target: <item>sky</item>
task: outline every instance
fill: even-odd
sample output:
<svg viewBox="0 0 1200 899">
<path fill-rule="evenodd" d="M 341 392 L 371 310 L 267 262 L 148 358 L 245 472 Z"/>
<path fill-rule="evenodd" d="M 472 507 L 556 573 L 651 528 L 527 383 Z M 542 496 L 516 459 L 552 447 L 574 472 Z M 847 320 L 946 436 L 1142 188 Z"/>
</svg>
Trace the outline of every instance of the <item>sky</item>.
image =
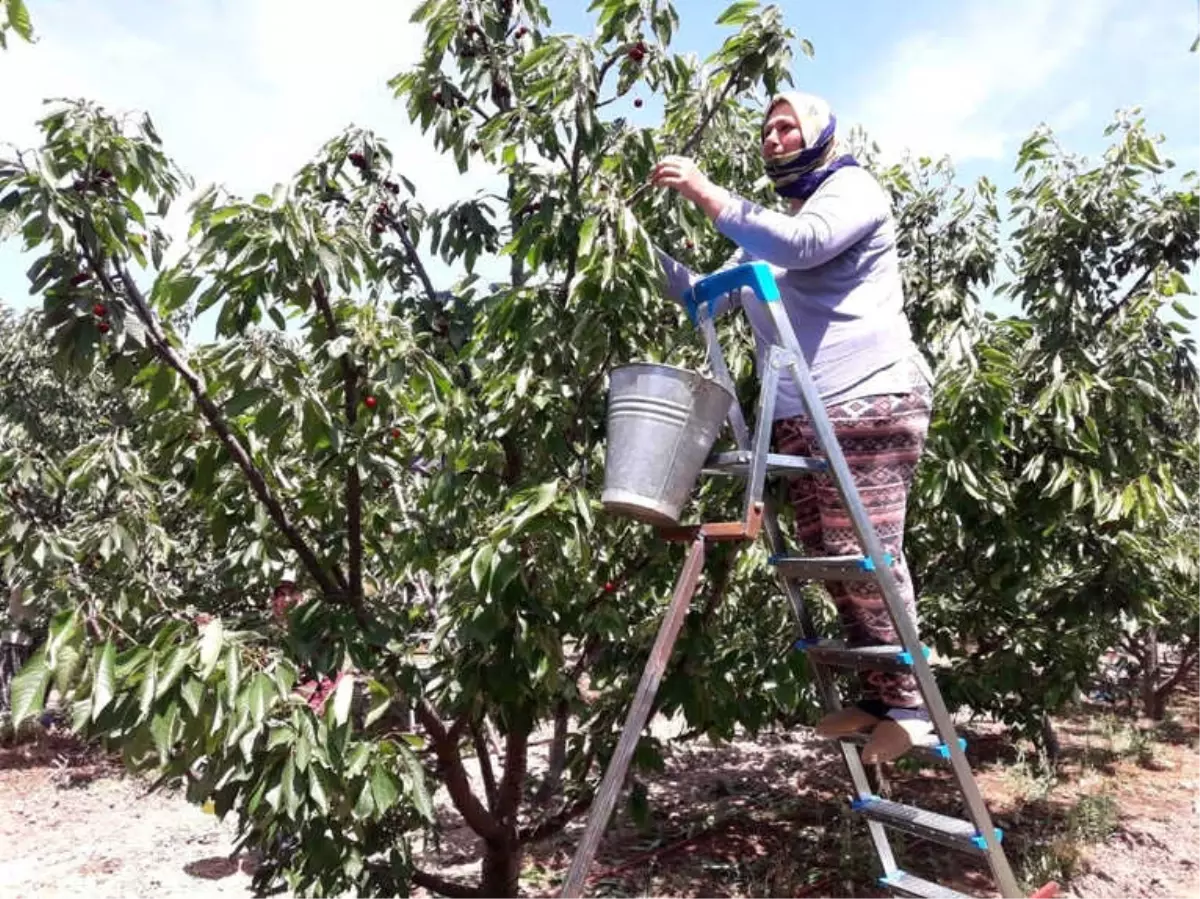
<svg viewBox="0 0 1200 899">
<path fill-rule="evenodd" d="M 373 129 L 390 143 L 426 207 L 438 207 L 487 187 L 495 175 L 483 170 L 461 175 L 408 120 L 386 81 L 417 60 L 422 33 L 408 20 L 417 0 L 119 0 L 28 0 L 39 40 L 31 46 L 11 39 L 9 52 L 0 52 L 0 143 L 32 146 L 45 97 L 87 97 L 111 109 L 149 111 L 169 152 L 201 187 L 215 183 L 249 196 L 286 179 L 329 139 L 351 124 Z M 918 3 L 864 0 L 841 4 L 782 1 L 788 23 L 816 46 L 814 60 L 797 55 L 794 73 L 797 88 L 827 97 L 843 126 L 862 125 L 889 157 L 905 152 L 952 158 L 964 182 L 985 174 L 1003 190 L 1015 182 L 1011 167 L 1021 141 L 1039 124 L 1049 124 L 1069 149 L 1096 157 L 1105 147 L 1103 131 L 1117 109 L 1140 105 L 1151 130 L 1167 136 L 1166 153 L 1184 170 L 1200 169 L 1200 55 L 1188 51 L 1199 29 L 1197 0 L 924 0 Z M 673 49 L 707 56 L 730 31 L 714 23 L 728 0 L 675 0 L 682 22 Z M 0 245 L 0 301 L 19 307 L 31 305 L 25 272 L 32 259 L 11 241 Z M 590 33 L 593 27 L 586 0 L 546 0 L 557 30 Z M 661 107 L 650 101 L 642 110 L 620 110 L 638 124 L 652 125 Z M 450 288 L 456 274 L 435 260 L 429 267 L 437 288 Z M 172 232 L 184 233 L 183 206 L 169 224 Z"/>
</svg>

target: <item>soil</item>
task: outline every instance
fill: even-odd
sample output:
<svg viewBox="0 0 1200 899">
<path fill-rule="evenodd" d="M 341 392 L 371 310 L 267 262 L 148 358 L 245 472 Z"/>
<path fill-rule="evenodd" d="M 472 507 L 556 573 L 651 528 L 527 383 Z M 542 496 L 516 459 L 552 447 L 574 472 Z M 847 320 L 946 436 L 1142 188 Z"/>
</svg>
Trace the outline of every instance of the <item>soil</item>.
<svg viewBox="0 0 1200 899">
<path fill-rule="evenodd" d="M 877 883 L 874 856 L 863 825 L 846 807 L 847 782 L 831 746 L 801 729 L 713 746 L 700 742 L 671 749 L 665 771 L 641 778 L 649 799 L 648 813 L 638 825 L 622 806 L 600 849 L 587 890 L 591 896 L 886 896 Z M 1191 696 L 1174 704 L 1169 724 L 1156 726 L 1115 715 L 1108 707 L 1088 706 L 1057 723 L 1064 754 L 1055 777 L 1042 776 L 993 725 L 964 725 L 968 753 L 1015 870 L 1029 892 L 1054 879 L 1067 897 L 1164 897 L 1200 895 L 1197 789 L 1200 784 L 1198 698 Z M 253 858 L 233 853 L 234 829 L 170 792 L 148 793 L 146 781 L 124 775 L 114 760 L 53 732 L 30 743 L 0 748 L 0 882 L 4 896 L 249 896 Z M 996 896 L 987 871 L 942 848 L 896 837 L 892 842 L 902 867 L 971 895 Z M 942 765 L 911 762 L 891 769 L 878 790 L 889 798 L 960 816 L 954 783 Z M 522 875 L 523 890 L 531 896 L 555 896 L 583 824 L 582 820 L 529 855 Z M 421 864 L 444 875 L 469 877 L 477 872 L 474 837 L 459 827 L 442 794 L 438 796 L 448 828 L 437 851 L 427 851 Z"/>
<path fill-rule="evenodd" d="M 65 736 L 41 734 L 36 742 L 0 748 L 0 895 L 7 897 L 119 897 L 252 896 L 249 888 L 252 860 L 245 854 L 231 856 L 235 831 L 172 791 L 149 793 L 147 781 L 125 775 L 116 761 Z"/>
</svg>

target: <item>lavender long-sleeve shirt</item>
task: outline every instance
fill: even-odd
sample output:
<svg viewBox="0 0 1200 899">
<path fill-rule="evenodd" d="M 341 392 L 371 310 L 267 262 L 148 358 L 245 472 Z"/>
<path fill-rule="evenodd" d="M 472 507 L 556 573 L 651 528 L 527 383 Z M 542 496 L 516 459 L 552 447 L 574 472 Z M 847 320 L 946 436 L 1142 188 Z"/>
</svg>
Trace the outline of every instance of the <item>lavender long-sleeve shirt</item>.
<svg viewBox="0 0 1200 899">
<path fill-rule="evenodd" d="M 776 212 L 736 197 L 716 219 L 716 228 L 740 247 L 723 268 L 755 260 L 767 262 L 775 275 L 784 305 L 823 401 L 828 404 L 873 394 L 910 392 L 915 378 L 929 378 L 928 368 L 914 343 L 904 309 L 895 227 L 887 194 L 870 173 L 860 167 L 846 167 L 830 176 L 795 215 Z M 745 312 L 756 338 L 760 370 L 775 332 L 769 314 L 751 292 L 745 289 L 732 298 Z M 679 262 L 659 252 L 667 277 L 667 294 L 680 303 L 685 292 L 700 277 Z M 775 419 L 801 415 L 805 409 L 790 377 L 781 380 Z"/>
</svg>

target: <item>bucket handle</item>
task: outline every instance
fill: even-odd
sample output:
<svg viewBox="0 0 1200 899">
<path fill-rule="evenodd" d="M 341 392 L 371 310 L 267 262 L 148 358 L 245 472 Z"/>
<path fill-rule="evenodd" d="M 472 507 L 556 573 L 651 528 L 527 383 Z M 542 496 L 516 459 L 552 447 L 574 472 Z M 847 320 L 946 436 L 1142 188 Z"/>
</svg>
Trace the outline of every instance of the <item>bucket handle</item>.
<svg viewBox="0 0 1200 899">
<path fill-rule="evenodd" d="M 779 289 L 770 268 L 765 262 L 757 261 L 739 265 L 698 280 L 685 294 L 684 299 L 689 317 L 695 324 L 699 307 L 707 303 L 712 303 L 721 296 L 744 287 L 750 287 L 760 302 L 773 303 L 780 299 Z"/>
</svg>

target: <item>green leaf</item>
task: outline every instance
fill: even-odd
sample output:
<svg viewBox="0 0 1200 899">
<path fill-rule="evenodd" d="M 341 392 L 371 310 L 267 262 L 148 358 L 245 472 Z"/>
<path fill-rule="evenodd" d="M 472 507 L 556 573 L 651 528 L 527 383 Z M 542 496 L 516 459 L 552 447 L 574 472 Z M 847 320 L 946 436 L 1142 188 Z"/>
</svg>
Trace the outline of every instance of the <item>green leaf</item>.
<svg viewBox="0 0 1200 899">
<path fill-rule="evenodd" d="M 53 673 L 47 663 L 44 649 L 40 649 L 29 658 L 21 668 L 11 682 L 11 710 L 13 727 L 18 726 L 42 710 Z"/>
<path fill-rule="evenodd" d="M 227 702 L 230 707 L 235 707 L 240 683 L 240 675 L 241 671 L 239 646 L 231 643 L 226 652 L 225 666 L 226 694 Z"/>
<path fill-rule="evenodd" d="M 115 671 L 116 649 L 115 644 L 110 640 L 105 643 L 101 651 L 93 681 L 91 719 L 95 721 L 113 698 L 115 691 Z"/>
<path fill-rule="evenodd" d="M 143 677 L 142 685 L 139 696 L 139 708 L 140 718 L 143 720 L 149 716 L 154 701 L 157 686 L 158 660 L 157 654 L 152 654 Z"/>
<path fill-rule="evenodd" d="M 398 747 L 408 772 L 408 782 L 413 802 L 419 814 L 428 822 L 432 823 L 434 819 L 434 806 L 425 779 L 425 772 L 418 758 L 405 743 L 399 743 Z"/>
<path fill-rule="evenodd" d="M 472 583 L 477 590 L 481 589 L 486 577 L 489 572 L 494 551 L 491 543 L 485 543 L 477 551 L 472 562 L 470 574 Z"/>
<path fill-rule="evenodd" d="M 756 0 L 737 0 L 726 9 L 716 20 L 717 25 L 741 25 L 748 21 L 753 13 L 758 7 Z"/>
<path fill-rule="evenodd" d="M 318 766 L 314 765 L 309 768 L 308 773 L 309 795 L 322 814 L 329 814 L 328 792 L 323 782 L 324 771 Z"/>
<path fill-rule="evenodd" d="M 271 695 L 275 692 L 273 683 L 268 676 L 260 672 L 255 674 L 250 683 L 247 692 L 248 709 L 252 720 L 256 725 L 261 724 L 265 719 Z"/>
<path fill-rule="evenodd" d="M 281 797 L 286 811 L 289 817 L 295 818 L 299 805 L 299 796 L 295 790 L 296 770 L 293 757 L 289 756 L 285 762 L 281 776 Z"/>
<path fill-rule="evenodd" d="M 224 405 L 223 412 L 228 417 L 233 418 L 270 396 L 270 391 L 261 387 L 255 387 L 235 393 Z"/>
<path fill-rule="evenodd" d="M 363 743 L 358 743 L 353 749 L 346 768 L 345 777 L 350 778 L 356 777 L 364 771 L 371 756 L 370 747 Z"/>
<path fill-rule="evenodd" d="M 171 688 L 182 673 L 190 660 L 194 647 L 194 643 L 186 643 L 176 648 L 172 655 L 163 676 L 159 681 L 156 691 L 156 698 L 162 696 Z"/>
<path fill-rule="evenodd" d="M 371 777 L 371 783 L 375 806 L 378 812 L 382 813 L 387 811 L 397 800 L 399 796 L 399 786 L 396 780 L 381 763 L 376 763 L 373 767 Z"/>
<path fill-rule="evenodd" d="M 360 792 L 352 813 L 355 819 L 363 820 L 371 816 L 374 809 L 373 792 L 370 780 L 365 780 L 362 785 Z"/>
<path fill-rule="evenodd" d="M 189 677 L 180 690 L 180 695 L 191 712 L 194 717 L 199 715 L 200 708 L 203 697 L 204 689 L 204 685 L 202 681 L 193 677 Z"/>
<path fill-rule="evenodd" d="M 345 725 L 349 719 L 351 707 L 354 696 L 354 676 L 344 673 L 341 677 L 336 687 L 332 703 L 334 724 L 339 727 Z"/>
<path fill-rule="evenodd" d="M 204 625 L 200 645 L 199 661 L 200 665 L 200 678 L 206 682 L 214 671 L 219 660 L 222 647 L 224 634 L 222 620 L 214 617 Z"/>
<path fill-rule="evenodd" d="M 176 705 L 171 704 L 152 718 L 150 728 L 153 739 L 161 761 L 165 764 L 170 754 L 174 741 L 174 728 L 178 720 L 179 710 Z"/>
<path fill-rule="evenodd" d="M 19 36 L 26 41 L 31 41 L 33 35 L 31 18 L 23 0 L 5 0 L 8 23 Z"/>
</svg>

